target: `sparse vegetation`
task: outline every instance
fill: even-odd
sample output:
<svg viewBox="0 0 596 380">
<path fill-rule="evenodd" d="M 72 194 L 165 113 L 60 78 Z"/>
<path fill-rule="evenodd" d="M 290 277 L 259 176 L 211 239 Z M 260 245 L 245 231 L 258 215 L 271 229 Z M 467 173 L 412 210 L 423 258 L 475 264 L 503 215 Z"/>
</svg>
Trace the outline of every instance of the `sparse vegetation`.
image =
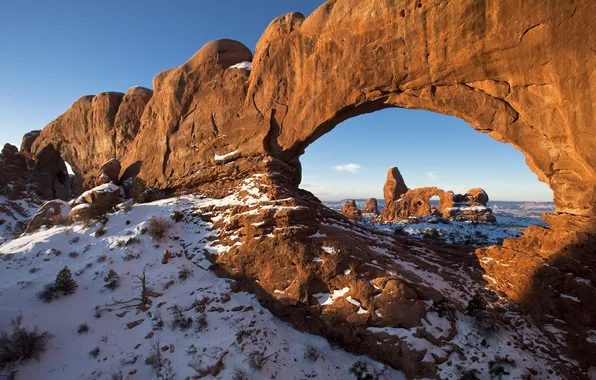
<svg viewBox="0 0 596 380">
<path fill-rule="evenodd" d="M 42 301 L 48 303 L 57 298 L 59 298 L 60 294 L 67 295 L 74 293 L 78 285 L 72 277 L 72 275 L 68 267 L 64 267 L 57 275 L 56 280 L 53 282 L 45 285 L 43 289 L 37 294 L 37 298 Z"/>
<path fill-rule="evenodd" d="M 200 332 L 204 330 L 207 326 L 208 324 L 207 320 L 207 316 L 205 312 L 200 312 L 198 317 L 196 317 L 195 322 L 195 330 L 196 332 Z"/>
<path fill-rule="evenodd" d="M 469 301 L 467 307 L 467 314 L 473 317 L 477 318 L 485 311 L 486 307 L 486 303 L 483 297 L 478 290 L 474 295 Z"/>
<path fill-rule="evenodd" d="M 70 258 L 75 258 L 79 256 L 79 253 L 75 251 L 70 252 L 68 255 Z"/>
<path fill-rule="evenodd" d="M 22 327 L 22 318 L 21 314 L 15 318 L 11 319 L 10 326 L 12 330 L 10 334 L 6 332 L 0 332 L 0 369 L 2 369 L 7 365 L 19 361 L 26 361 L 32 358 L 38 359 L 45 350 L 48 342 L 53 336 L 47 332 L 40 332 L 37 326 L 30 330 Z"/>
<path fill-rule="evenodd" d="M 78 286 L 78 285 L 74 279 L 72 278 L 72 274 L 66 265 L 57 275 L 55 282 L 55 288 L 57 292 L 61 292 L 65 295 L 73 294 Z"/>
<path fill-rule="evenodd" d="M 310 344 L 306 346 L 304 354 L 304 358 L 311 362 L 313 362 L 317 361 L 320 355 L 316 347 Z"/>
<path fill-rule="evenodd" d="M 178 276 L 179 279 L 183 281 L 192 276 L 192 269 L 188 268 L 187 266 L 183 266 L 179 271 Z"/>
<path fill-rule="evenodd" d="M 100 255 L 97 260 L 98 263 L 101 263 L 107 261 L 108 257 L 107 255 Z"/>
<path fill-rule="evenodd" d="M 264 366 L 270 357 L 270 356 L 265 357 L 265 352 L 257 349 L 255 349 L 249 353 L 247 357 L 249 366 L 254 370 L 260 371 Z"/>
<path fill-rule="evenodd" d="M 350 368 L 350 373 L 353 374 L 356 380 L 379 380 L 380 375 L 377 371 L 369 369 L 367 363 L 361 360 L 359 360 L 353 364 Z"/>
<path fill-rule="evenodd" d="M 169 308 L 172 310 L 173 319 L 171 325 L 172 329 L 176 330 L 177 329 L 183 330 L 183 331 L 188 329 L 192 327 L 194 320 L 190 317 L 185 317 L 182 309 L 177 305 L 175 305 Z"/>
<path fill-rule="evenodd" d="M 81 324 L 80 324 L 77 330 L 77 333 L 80 334 L 85 334 L 89 332 L 89 327 L 87 323 L 83 323 Z"/>
<path fill-rule="evenodd" d="M 147 266 L 145 266 L 141 275 L 136 275 L 132 277 L 137 280 L 137 284 L 136 288 L 140 289 L 140 293 L 139 297 L 136 297 L 126 301 L 113 299 L 113 303 L 105 306 L 123 305 L 121 308 L 128 308 L 135 307 L 141 310 L 145 310 L 151 302 L 149 297 L 155 294 L 147 285 L 147 281 L 146 272 Z"/>
<path fill-rule="evenodd" d="M 151 345 L 150 351 L 145 359 L 145 364 L 152 368 L 157 378 L 163 380 L 172 380 L 176 377 L 169 359 L 163 357 L 159 342 L 160 341 L 154 340 Z"/>
<path fill-rule="evenodd" d="M 164 238 L 171 227 L 171 223 L 167 220 L 162 217 L 155 215 L 150 217 L 148 224 L 147 233 L 155 240 L 160 240 Z"/>
<path fill-rule="evenodd" d="M 47 303 L 51 302 L 55 297 L 56 299 L 56 290 L 53 282 L 48 284 L 44 285 L 44 287 L 41 291 L 37 293 L 37 298 L 41 301 Z"/>
<path fill-rule="evenodd" d="M 119 276 L 113 269 L 110 269 L 106 277 L 104 277 L 104 283 L 105 281 L 104 287 L 109 290 L 113 291 L 120 285 L 120 281 Z"/>
<path fill-rule="evenodd" d="M 448 300 L 442 299 L 438 301 L 433 301 L 431 308 L 431 310 L 435 312 L 442 318 L 446 318 L 451 321 L 454 321 L 456 318 L 456 312 L 454 307 L 450 304 Z"/>
<path fill-rule="evenodd" d="M 489 361 L 489 373 L 493 379 L 501 379 L 506 376 L 509 376 L 510 374 L 505 367 L 508 366 L 514 368 L 516 364 L 514 360 L 508 357 L 504 357 L 496 356 L 493 360 Z"/>
<path fill-rule="evenodd" d="M 178 211 L 174 211 L 170 217 L 173 221 L 177 223 L 182 221 L 184 217 L 184 215 L 182 212 Z"/>
<path fill-rule="evenodd" d="M 89 353 L 90 356 L 95 359 L 99 357 L 100 351 L 101 353 L 100 347 L 96 346 L 98 347 L 93 348 Z"/>
<path fill-rule="evenodd" d="M 246 372 L 239 368 L 235 368 L 234 371 L 233 375 L 232 380 L 250 380 L 250 378 Z"/>
<path fill-rule="evenodd" d="M 106 226 L 102 224 L 95 232 L 94 235 L 96 237 L 100 237 L 105 235 L 107 231 L 105 227 Z"/>
</svg>

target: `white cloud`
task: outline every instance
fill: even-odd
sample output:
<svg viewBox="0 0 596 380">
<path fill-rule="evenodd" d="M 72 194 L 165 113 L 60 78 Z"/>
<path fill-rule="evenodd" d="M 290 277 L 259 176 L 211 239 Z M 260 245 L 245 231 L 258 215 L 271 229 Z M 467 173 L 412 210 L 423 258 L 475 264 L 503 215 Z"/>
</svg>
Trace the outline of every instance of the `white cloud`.
<svg viewBox="0 0 596 380">
<path fill-rule="evenodd" d="M 358 164 L 354 163 L 347 163 L 349 164 L 333 166 L 333 169 L 340 172 L 349 172 L 353 174 L 357 174 L 359 170 L 362 166 Z"/>
<path fill-rule="evenodd" d="M 437 175 L 435 171 L 429 171 L 431 172 L 427 172 L 426 174 L 429 178 L 433 179 L 437 179 Z"/>
</svg>

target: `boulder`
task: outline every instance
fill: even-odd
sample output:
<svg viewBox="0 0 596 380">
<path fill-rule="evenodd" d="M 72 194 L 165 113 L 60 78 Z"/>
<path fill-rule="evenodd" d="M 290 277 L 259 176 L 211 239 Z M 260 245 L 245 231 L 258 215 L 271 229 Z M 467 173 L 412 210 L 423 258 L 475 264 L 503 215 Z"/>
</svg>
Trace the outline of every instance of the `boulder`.
<svg viewBox="0 0 596 380">
<path fill-rule="evenodd" d="M 29 222 L 26 229 L 25 233 L 31 233 L 37 230 L 44 225 L 52 226 L 65 224 L 68 220 L 71 207 L 67 202 L 60 200 L 53 200 L 44 203 L 38 211 L 34 215 Z"/>
<path fill-rule="evenodd" d="M 122 188 L 112 183 L 102 185 L 98 186 L 81 194 L 76 200 L 72 201 L 73 210 L 71 210 L 70 220 L 75 221 L 84 220 L 84 218 L 90 219 L 98 217 L 110 212 L 121 202 Z"/>
<path fill-rule="evenodd" d="M 398 200 L 401 196 L 401 195 L 406 193 L 408 189 L 400 172 L 397 167 L 393 167 L 388 170 L 387 175 L 386 181 L 383 189 L 385 202 L 387 206 L 390 202 Z"/>
<path fill-rule="evenodd" d="M 118 182 L 119 176 L 121 170 L 121 166 L 120 161 L 114 158 L 107 161 L 101 165 L 100 170 L 100 174 L 98 175 L 97 184 L 98 185 L 111 182 Z"/>
<path fill-rule="evenodd" d="M 95 215 L 94 214 L 93 208 L 91 204 L 84 203 L 76 206 L 72 208 L 70 212 L 68 217 L 71 222 L 87 222 L 93 219 Z"/>
<path fill-rule="evenodd" d="M 369 198 L 366 202 L 363 210 L 361 211 L 365 214 L 378 214 L 378 203 L 376 198 Z"/>
<path fill-rule="evenodd" d="M 467 202 L 469 206 L 486 206 L 489 200 L 487 193 L 481 188 L 474 188 L 467 191 L 465 195 Z"/>
<path fill-rule="evenodd" d="M 345 203 L 342 207 L 342 214 L 346 217 L 353 220 L 360 221 L 362 218 L 362 214 L 361 210 L 359 210 L 356 204 L 355 200 L 349 200 L 349 201 Z"/>
</svg>

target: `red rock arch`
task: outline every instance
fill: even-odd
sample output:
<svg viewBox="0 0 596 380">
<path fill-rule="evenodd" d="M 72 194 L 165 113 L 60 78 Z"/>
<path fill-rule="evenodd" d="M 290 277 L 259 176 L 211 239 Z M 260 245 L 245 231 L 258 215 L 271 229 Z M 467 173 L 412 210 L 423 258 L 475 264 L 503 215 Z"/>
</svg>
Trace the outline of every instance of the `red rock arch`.
<svg viewBox="0 0 596 380">
<path fill-rule="evenodd" d="M 271 153 L 289 162 L 300 155 L 309 144 L 347 118 L 388 107 L 418 108 L 460 117 L 477 130 L 488 134 L 500 141 L 510 143 L 525 154 L 530 168 L 553 189 L 557 211 L 579 215 L 594 215 L 596 153 L 587 147 L 596 144 L 588 126 L 594 122 L 594 80 L 589 68 L 596 64 L 596 57 L 589 49 L 582 26 L 594 26 L 589 16 L 596 6 L 588 1 L 574 4 L 553 1 L 547 5 L 539 1 L 456 2 L 397 1 L 390 7 L 386 1 L 330 1 L 304 20 L 298 13 L 277 18 L 265 32 L 256 49 L 249 96 L 262 114 L 270 115 L 272 128 L 268 143 Z M 592 101 L 583 98 L 580 94 L 586 94 Z"/>
</svg>

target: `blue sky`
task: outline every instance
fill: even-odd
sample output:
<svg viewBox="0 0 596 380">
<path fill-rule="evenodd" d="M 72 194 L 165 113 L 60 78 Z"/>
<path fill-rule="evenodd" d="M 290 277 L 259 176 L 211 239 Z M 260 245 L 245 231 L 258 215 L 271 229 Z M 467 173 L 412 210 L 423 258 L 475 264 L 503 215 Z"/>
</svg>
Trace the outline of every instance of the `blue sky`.
<svg viewBox="0 0 596 380">
<path fill-rule="evenodd" d="M 125 91 L 136 84 L 151 88 L 151 80 L 159 72 L 182 64 L 204 44 L 216 38 L 229 38 L 239 40 L 253 50 L 259 37 L 272 19 L 282 14 L 297 10 L 307 15 L 323 3 L 319 0 L 261 0 L 257 3 L 232 0 L 224 2 L 198 1 L 148 1 L 134 0 L 70 1 L 20 0 L 2 2 L 0 13 L 0 141 L 18 144 L 25 132 L 43 127 L 67 109 L 79 96 L 107 91 Z M 304 184 L 322 199 L 381 196 L 386 169 L 391 166 L 399 166 L 409 187 L 433 185 L 460 191 L 477 186 L 485 187 L 492 199 L 515 200 L 552 200 L 552 192 L 526 167 L 523 155 L 510 146 L 498 143 L 488 136 L 479 134 L 461 120 L 421 111 L 392 109 L 365 115 L 346 121 L 310 146 L 303 158 Z M 351 163 L 362 166 L 358 169 L 338 171 L 332 167 Z"/>
</svg>

